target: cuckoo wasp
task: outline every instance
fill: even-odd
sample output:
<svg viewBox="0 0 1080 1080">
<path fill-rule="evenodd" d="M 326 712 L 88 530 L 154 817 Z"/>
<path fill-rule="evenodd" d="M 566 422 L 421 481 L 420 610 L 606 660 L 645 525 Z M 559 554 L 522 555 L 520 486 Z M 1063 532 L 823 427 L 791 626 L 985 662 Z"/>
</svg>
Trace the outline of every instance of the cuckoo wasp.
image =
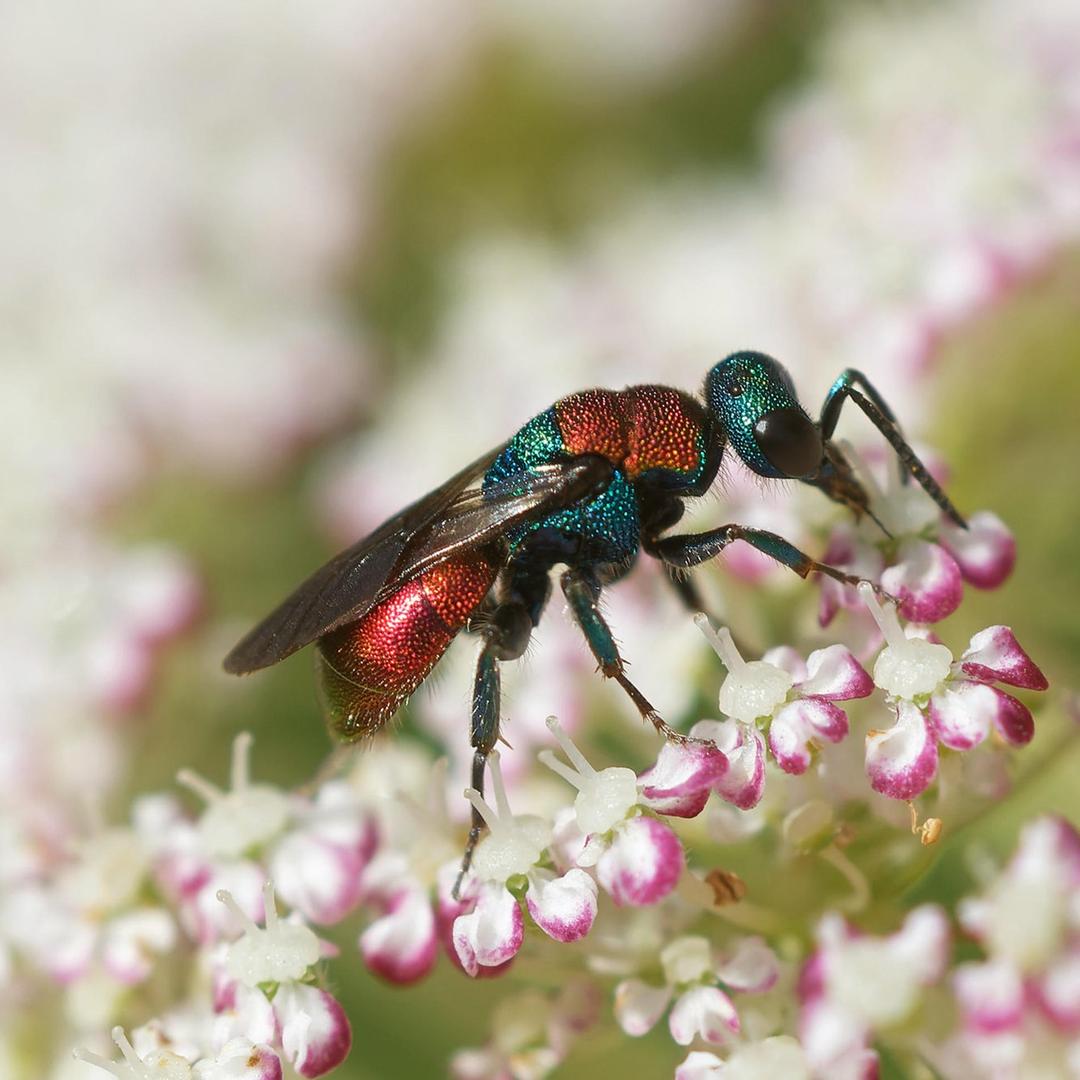
<svg viewBox="0 0 1080 1080">
<path fill-rule="evenodd" d="M 227 671 L 240 674 L 264 668 L 315 641 L 319 695 L 331 728 L 344 740 L 358 740 L 378 732 L 431 671 L 456 634 L 467 625 L 482 637 L 471 702 L 472 785 L 482 792 L 486 759 L 499 737 L 501 663 L 522 656 L 551 593 L 551 569 L 562 565 L 561 589 L 603 675 L 618 682 L 645 719 L 668 739 L 681 740 L 627 676 L 617 645 L 600 609 L 601 589 L 627 574 L 641 551 L 670 567 L 672 582 L 693 609 L 701 607 L 684 571 L 716 557 L 731 542 L 741 539 L 804 577 L 815 572 L 855 585 L 858 579 L 817 561 L 775 533 L 730 523 L 698 534 L 669 533 L 684 514 L 684 500 L 704 495 L 715 479 L 728 446 L 760 477 L 806 482 L 859 515 L 871 513 L 867 493 L 832 437 L 845 400 L 857 404 L 894 449 L 905 477 L 914 477 L 948 517 L 963 527 L 964 521 L 905 440 L 889 407 L 861 372 L 849 368 L 833 382 L 816 422 L 799 404 L 791 377 L 777 361 L 761 353 L 742 350 L 715 364 L 706 377 L 703 399 L 659 385 L 579 392 L 561 399 L 526 423 L 509 441 L 480 458 L 316 571 L 235 646 L 224 662 Z M 464 863 L 466 868 L 483 825 L 475 811 Z"/>
</svg>

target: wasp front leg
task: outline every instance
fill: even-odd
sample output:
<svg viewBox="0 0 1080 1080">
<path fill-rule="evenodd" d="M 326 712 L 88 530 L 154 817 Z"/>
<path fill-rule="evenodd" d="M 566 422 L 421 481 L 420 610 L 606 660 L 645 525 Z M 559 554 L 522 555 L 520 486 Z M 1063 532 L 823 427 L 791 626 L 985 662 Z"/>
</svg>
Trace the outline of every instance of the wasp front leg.
<svg viewBox="0 0 1080 1080">
<path fill-rule="evenodd" d="M 908 443 L 901 432 L 894 414 L 879 393 L 861 372 L 848 368 L 833 383 L 822 406 L 818 424 L 823 439 L 828 443 L 834 433 L 844 401 L 850 400 L 856 404 L 892 446 L 901 463 L 902 478 L 913 477 L 948 517 L 959 526 L 966 528 L 966 522 Z M 830 484 L 828 476 L 809 480 L 830 495 Z"/>
<path fill-rule="evenodd" d="M 805 578 L 814 573 L 826 575 L 844 584 L 856 586 L 865 580 L 813 559 L 778 534 L 735 524 L 729 524 L 698 534 L 680 534 L 656 540 L 651 546 L 652 553 L 670 567 L 685 569 L 695 567 L 716 557 L 733 541 L 742 540 Z"/>
</svg>

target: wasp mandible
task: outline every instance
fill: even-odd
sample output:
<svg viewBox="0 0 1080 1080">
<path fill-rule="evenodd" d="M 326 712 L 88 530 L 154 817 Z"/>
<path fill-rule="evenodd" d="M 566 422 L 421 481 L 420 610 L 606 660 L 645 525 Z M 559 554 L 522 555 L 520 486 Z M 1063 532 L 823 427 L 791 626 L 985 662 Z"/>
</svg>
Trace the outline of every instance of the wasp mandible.
<svg viewBox="0 0 1080 1080">
<path fill-rule="evenodd" d="M 775 533 L 732 523 L 696 534 L 668 534 L 684 514 L 684 500 L 704 495 L 716 478 L 727 446 L 761 477 L 803 481 L 859 515 L 871 512 L 867 493 L 832 437 L 845 400 L 855 402 L 892 446 L 902 467 L 958 526 L 966 523 L 907 443 L 888 405 L 861 372 L 849 368 L 834 381 L 815 422 L 800 405 L 790 375 L 777 361 L 760 352 L 740 350 L 713 366 L 705 379 L 704 400 L 668 387 L 642 384 L 619 391 L 592 389 L 564 397 L 526 423 L 517 433 L 317 570 L 235 646 L 223 664 L 237 675 L 270 666 L 315 640 L 319 696 L 330 726 L 348 742 L 376 734 L 428 675 L 457 633 L 468 624 L 482 636 L 471 708 L 472 786 L 482 792 L 486 760 L 500 734 L 500 663 L 521 657 L 551 595 L 551 569 L 563 565 L 560 586 L 604 677 L 617 681 L 640 712 L 667 739 L 682 741 L 630 679 L 600 605 L 601 590 L 628 573 L 641 550 L 672 569 L 671 580 L 689 606 L 700 610 L 695 588 L 681 572 L 714 558 L 733 541 L 741 539 L 804 577 L 814 572 L 854 585 L 859 579 L 815 560 Z M 466 869 L 484 824 L 475 809 L 462 870 Z"/>
</svg>

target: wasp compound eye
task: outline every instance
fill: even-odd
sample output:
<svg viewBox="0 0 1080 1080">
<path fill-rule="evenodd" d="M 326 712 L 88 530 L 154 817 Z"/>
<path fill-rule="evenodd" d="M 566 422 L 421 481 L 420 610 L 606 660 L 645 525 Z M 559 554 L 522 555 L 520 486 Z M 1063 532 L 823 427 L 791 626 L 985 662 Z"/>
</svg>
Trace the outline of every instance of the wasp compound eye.
<svg viewBox="0 0 1080 1080">
<path fill-rule="evenodd" d="M 754 437 L 762 453 L 777 470 L 790 477 L 804 477 L 815 473 L 821 464 L 823 453 L 823 445 L 819 431 L 800 408 L 786 407 L 767 412 L 757 420 L 753 429 Z"/>
</svg>

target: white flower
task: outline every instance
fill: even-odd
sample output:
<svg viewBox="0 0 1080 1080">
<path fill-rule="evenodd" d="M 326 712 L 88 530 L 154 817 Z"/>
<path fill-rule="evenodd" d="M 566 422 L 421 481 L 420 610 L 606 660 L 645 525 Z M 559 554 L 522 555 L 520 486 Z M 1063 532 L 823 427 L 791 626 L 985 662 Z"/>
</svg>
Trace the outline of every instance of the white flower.
<svg viewBox="0 0 1080 1080">
<path fill-rule="evenodd" d="M 340 1064 L 349 1052 L 352 1040 L 351 1026 L 335 997 L 309 982 L 311 970 L 323 954 L 318 937 L 299 921 L 281 921 L 277 914 L 272 885 L 267 883 L 264 889 L 265 928 L 258 927 L 242 911 L 228 892 L 222 891 L 218 897 L 244 926 L 243 936 L 226 948 L 223 975 L 237 985 L 230 986 L 227 981 L 217 989 L 218 1005 L 223 1014 L 218 1029 L 218 1041 L 239 1037 L 259 1037 L 268 1042 L 279 1038 L 284 1056 L 299 1075 L 306 1078 L 320 1077 Z"/>
<path fill-rule="evenodd" d="M 874 790 L 893 798 L 909 800 L 922 792 L 935 777 L 938 765 L 938 742 L 953 750 L 966 751 L 980 744 L 993 728 L 1008 745 L 1021 746 L 1034 736 L 1034 719 L 1025 704 L 991 684 L 996 681 L 1033 690 L 1047 689 L 1047 679 L 1020 646 L 1009 627 L 992 625 L 973 636 L 958 662 L 946 645 L 932 642 L 902 629 L 893 604 L 881 605 L 867 583 L 858 588 L 886 641 L 873 666 L 874 682 L 887 693 L 896 711 L 897 722 L 886 731 L 872 731 L 866 739 L 866 768 Z"/>
<path fill-rule="evenodd" d="M 472 866 L 473 878 L 466 896 L 476 904 L 453 921 L 453 942 L 460 962 L 469 975 L 476 975 L 480 967 L 498 967 L 516 955 L 524 938 L 524 924 L 518 897 L 524 898 L 530 916 L 549 937 L 562 942 L 576 941 L 590 931 L 597 912 L 596 885 L 586 872 L 573 867 L 560 875 L 541 866 L 552 838 L 552 827 L 540 818 L 512 815 L 502 780 L 497 751 L 488 758 L 497 808 L 491 808 L 475 789 L 468 789 L 465 794 L 482 815 L 490 833 L 476 847 Z"/>
<path fill-rule="evenodd" d="M 612 767 L 595 770 L 552 716 L 547 722 L 570 761 L 568 765 L 545 749 L 538 759 L 577 789 L 573 810 L 562 813 L 556 823 L 561 843 L 578 866 L 595 867 L 600 884 L 618 904 L 646 905 L 658 902 L 674 889 L 685 863 L 682 845 L 670 827 L 642 810 L 653 810 L 678 816 L 695 816 L 704 806 L 710 789 L 729 768 L 723 753 L 700 744 L 664 745 L 654 767 L 637 777 L 630 768 Z M 576 843 L 569 827 L 572 813 Z"/>
<path fill-rule="evenodd" d="M 802 1049 L 796 1040 L 789 1036 L 780 1035 L 738 1046 L 725 1060 L 705 1051 L 692 1051 L 676 1070 L 674 1080 L 798 1080 L 810 1080 L 810 1074 Z"/>
<path fill-rule="evenodd" d="M 847 716 L 835 702 L 869 696 L 874 684 L 850 651 L 840 644 L 812 652 L 805 663 L 794 649 L 782 645 L 769 651 L 761 660 L 744 661 L 726 627 L 714 632 L 706 616 L 698 613 L 694 620 L 729 671 L 719 692 L 719 708 L 737 724 L 767 727 L 769 749 L 785 773 L 803 774 L 811 763 L 811 749 L 823 742 L 838 743 L 845 738 L 849 730 Z M 759 770 L 755 768 L 739 786 L 727 787 L 731 780 L 721 781 L 720 791 L 738 806 L 752 805 L 760 797 Z M 698 735 L 714 732 L 724 740 L 721 749 L 731 748 L 731 726 L 723 735 L 715 724 L 703 729 L 699 723 L 693 731 Z M 749 744 L 754 736 L 740 735 L 741 744 Z"/>
<path fill-rule="evenodd" d="M 895 1028 L 912 1016 L 926 987 L 941 978 L 948 961 L 949 931 L 945 913 L 927 904 L 910 912 L 898 932 L 885 938 L 857 934 L 837 915 L 826 916 L 818 927 L 818 950 L 805 967 L 798 987 L 802 1005 L 799 1036 L 808 1061 L 816 1075 L 843 1078 L 868 1075 L 876 1055 L 868 1047 L 874 1033 Z"/>
<path fill-rule="evenodd" d="M 650 1031 L 674 999 L 668 1022 L 672 1038 L 685 1047 L 698 1038 L 713 1044 L 727 1044 L 741 1029 L 739 1017 L 731 1000 L 717 983 L 722 983 L 733 990 L 759 994 L 772 987 L 778 976 L 778 963 L 772 951 L 758 938 L 743 938 L 726 958 L 717 959 L 706 937 L 689 936 L 676 939 L 662 949 L 659 956 L 665 979 L 665 985 L 656 987 L 635 978 L 618 983 L 615 993 L 615 1016 L 622 1029 L 631 1036 L 641 1036 Z"/>
</svg>

